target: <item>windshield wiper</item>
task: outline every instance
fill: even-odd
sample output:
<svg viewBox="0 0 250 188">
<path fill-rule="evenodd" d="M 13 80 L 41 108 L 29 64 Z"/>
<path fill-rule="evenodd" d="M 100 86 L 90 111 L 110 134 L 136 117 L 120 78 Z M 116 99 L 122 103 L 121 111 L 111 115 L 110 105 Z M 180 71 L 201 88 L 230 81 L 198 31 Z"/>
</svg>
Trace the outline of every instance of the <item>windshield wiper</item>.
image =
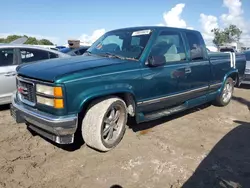
<svg viewBox="0 0 250 188">
<path fill-rule="evenodd" d="M 102 53 L 103 56 L 108 57 L 116 58 L 121 59 L 126 59 L 124 57 L 118 56 L 118 55 L 107 52 L 106 51 L 103 55 Z"/>
</svg>

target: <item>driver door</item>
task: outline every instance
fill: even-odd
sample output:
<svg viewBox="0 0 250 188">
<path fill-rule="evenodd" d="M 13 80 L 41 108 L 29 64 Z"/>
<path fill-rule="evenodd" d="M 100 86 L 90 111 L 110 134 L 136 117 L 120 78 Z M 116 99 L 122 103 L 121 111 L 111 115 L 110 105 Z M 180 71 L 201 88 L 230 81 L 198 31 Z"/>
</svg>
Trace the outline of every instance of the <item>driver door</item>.
<svg viewBox="0 0 250 188">
<path fill-rule="evenodd" d="M 153 67 L 147 65 L 142 69 L 142 73 L 143 83 L 145 83 L 143 87 L 143 92 L 141 92 L 142 98 L 138 105 L 140 112 L 146 113 L 179 105 L 186 101 L 190 96 L 188 92 L 190 88 L 187 77 L 190 73 L 189 68 L 189 64 L 183 40 L 182 33 L 170 30 L 162 30 L 159 34 L 151 49 L 150 56 L 156 59 L 164 59 L 164 65 Z"/>
</svg>

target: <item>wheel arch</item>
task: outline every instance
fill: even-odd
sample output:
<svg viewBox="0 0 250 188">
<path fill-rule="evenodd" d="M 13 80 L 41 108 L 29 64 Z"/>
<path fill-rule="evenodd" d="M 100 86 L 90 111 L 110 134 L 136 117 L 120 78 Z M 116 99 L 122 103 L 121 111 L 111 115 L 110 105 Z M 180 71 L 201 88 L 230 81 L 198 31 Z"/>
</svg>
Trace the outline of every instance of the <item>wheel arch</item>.
<svg viewBox="0 0 250 188">
<path fill-rule="evenodd" d="M 99 99 L 104 98 L 111 96 L 115 96 L 120 98 L 125 102 L 127 107 L 127 111 L 130 116 L 134 117 L 136 113 L 136 99 L 134 93 L 131 91 L 126 90 L 122 90 L 120 91 L 111 91 L 103 93 L 97 93 L 86 98 L 82 100 L 81 104 L 80 104 L 78 112 L 82 115 L 80 116 L 84 116 L 84 115 L 92 102 Z"/>
<path fill-rule="evenodd" d="M 239 75 L 238 70 L 233 70 L 231 71 L 227 74 L 226 75 L 224 78 L 223 83 L 224 84 L 227 78 L 230 77 L 233 79 L 235 85 L 236 85 L 239 79 Z"/>
</svg>

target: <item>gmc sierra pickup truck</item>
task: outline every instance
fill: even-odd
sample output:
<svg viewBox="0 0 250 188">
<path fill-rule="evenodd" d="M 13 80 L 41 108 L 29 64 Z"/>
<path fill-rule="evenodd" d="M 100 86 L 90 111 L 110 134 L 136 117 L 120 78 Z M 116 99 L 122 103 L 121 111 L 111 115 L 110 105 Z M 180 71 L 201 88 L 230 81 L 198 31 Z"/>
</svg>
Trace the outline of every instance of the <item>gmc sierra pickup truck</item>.
<svg viewBox="0 0 250 188">
<path fill-rule="evenodd" d="M 41 135 L 59 144 L 69 144 L 74 143 L 75 137 L 79 133 L 87 145 L 101 151 L 107 151 L 118 145 L 124 135 L 128 116 L 134 117 L 137 123 L 152 120 L 188 109 L 211 101 L 220 106 L 226 106 L 231 100 L 235 83 L 243 77 L 246 62 L 245 55 L 238 53 L 208 53 L 202 36 L 198 31 L 175 28 L 161 27 L 135 27 L 109 31 L 99 38 L 82 56 L 61 59 L 47 60 L 17 67 L 17 90 L 12 99 L 11 114 L 18 123 L 26 123 L 29 128 Z"/>
</svg>

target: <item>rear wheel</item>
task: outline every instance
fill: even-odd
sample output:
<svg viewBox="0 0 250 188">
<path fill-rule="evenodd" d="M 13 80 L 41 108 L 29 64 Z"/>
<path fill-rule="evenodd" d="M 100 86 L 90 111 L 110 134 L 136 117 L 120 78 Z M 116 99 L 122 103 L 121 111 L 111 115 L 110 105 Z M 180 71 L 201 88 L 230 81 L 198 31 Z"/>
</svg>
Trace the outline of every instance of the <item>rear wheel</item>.
<svg viewBox="0 0 250 188">
<path fill-rule="evenodd" d="M 232 78 L 229 77 L 225 82 L 225 84 L 224 84 L 222 92 L 218 96 L 215 101 L 215 104 L 219 106 L 224 106 L 228 105 L 233 95 L 234 86 L 234 82 Z"/>
<path fill-rule="evenodd" d="M 106 99 L 96 101 L 91 105 L 84 118 L 82 124 L 82 132 L 83 138 L 86 144 L 91 147 L 101 151 L 107 151 L 113 148 L 118 145 L 122 138 L 125 132 L 127 120 L 127 111 L 125 102 L 119 98 L 115 97 L 111 97 Z"/>
</svg>

